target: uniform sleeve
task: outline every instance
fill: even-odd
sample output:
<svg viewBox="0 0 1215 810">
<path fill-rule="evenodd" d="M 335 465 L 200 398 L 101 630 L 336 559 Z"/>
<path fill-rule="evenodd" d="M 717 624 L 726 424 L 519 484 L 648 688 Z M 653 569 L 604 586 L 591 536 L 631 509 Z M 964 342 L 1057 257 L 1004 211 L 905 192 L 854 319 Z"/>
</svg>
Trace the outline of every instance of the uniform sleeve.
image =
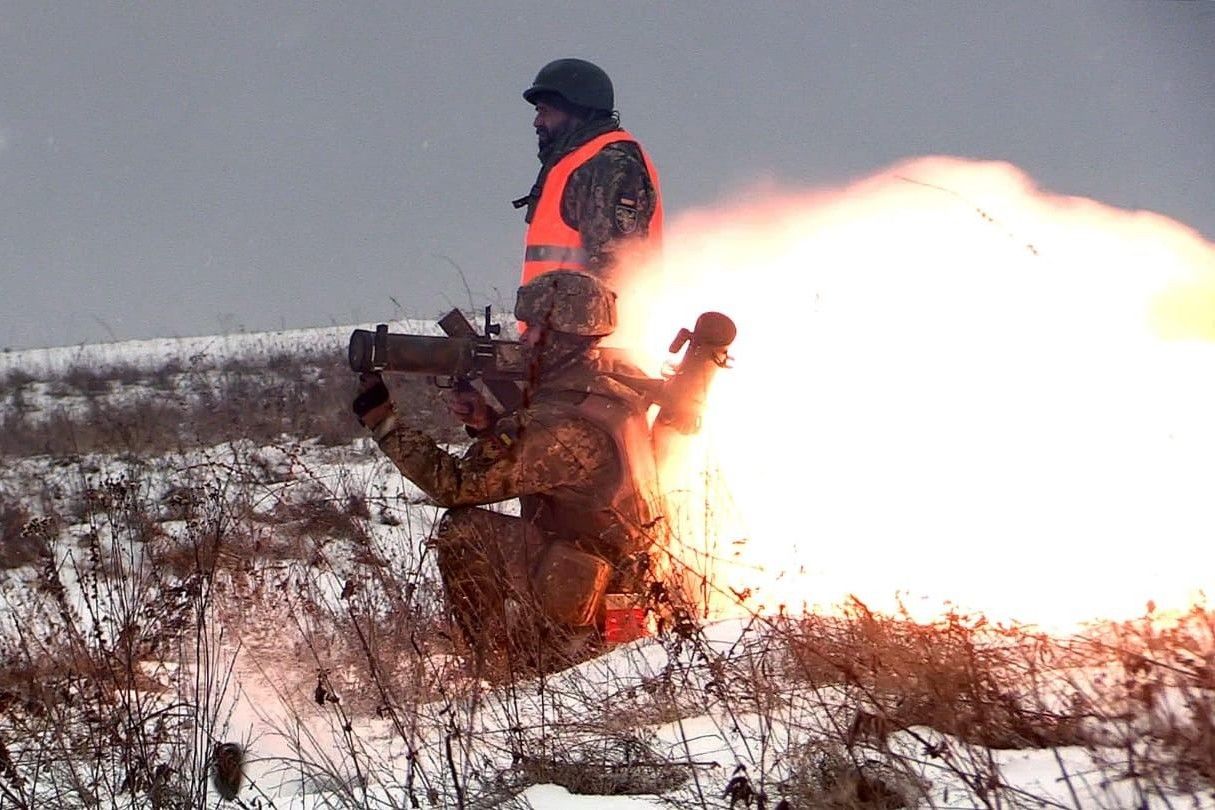
<svg viewBox="0 0 1215 810">
<path fill-rule="evenodd" d="M 571 175 L 562 200 L 562 215 L 567 224 L 579 231 L 589 271 L 598 275 L 606 275 L 613 269 L 622 248 L 647 238 L 655 204 L 654 189 L 638 147 L 630 142 L 606 147 Z"/>
<path fill-rule="evenodd" d="M 520 416 L 517 420 L 504 420 L 492 436 L 479 437 L 461 458 L 446 452 L 424 433 L 405 426 L 397 426 L 377 441 L 381 449 L 405 476 L 442 507 L 482 505 L 569 487 L 590 489 L 600 486 L 613 469 L 615 453 L 611 438 L 580 419 L 547 420 Z"/>
</svg>

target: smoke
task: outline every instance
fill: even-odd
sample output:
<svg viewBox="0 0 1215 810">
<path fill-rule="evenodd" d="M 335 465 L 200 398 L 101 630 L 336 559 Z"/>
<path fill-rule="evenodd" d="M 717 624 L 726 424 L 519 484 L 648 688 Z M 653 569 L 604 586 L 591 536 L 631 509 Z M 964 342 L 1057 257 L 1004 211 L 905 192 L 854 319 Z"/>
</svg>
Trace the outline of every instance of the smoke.
<svg viewBox="0 0 1215 810">
<path fill-rule="evenodd" d="M 639 269 L 621 298 L 621 339 L 630 346 L 661 347 L 705 309 L 726 312 L 739 326 L 734 368 L 718 374 L 703 433 L 670 483 L 683 494 L 685 543 L 711 554 L 719 593 L 749 592 L 752 607 L 830 606 L 854 594 L 879 609 L 901 603 L 918 616 L 934 616 L 951 607 L 1055 627 L 1093 618 L 1141 615 L 1148 600 L 1181 609 L 1196 599 L 1215 563 L 1215 372 L 1215 246 L 1167 217 L 1044 192 L 1012 165 L 925 157 L 840 189 L 778 195 L 685 215 L 668 229 L 662 260 Z M 664 358 L 659 351 L 641 359 L 654 372 Z"/>
</svg>

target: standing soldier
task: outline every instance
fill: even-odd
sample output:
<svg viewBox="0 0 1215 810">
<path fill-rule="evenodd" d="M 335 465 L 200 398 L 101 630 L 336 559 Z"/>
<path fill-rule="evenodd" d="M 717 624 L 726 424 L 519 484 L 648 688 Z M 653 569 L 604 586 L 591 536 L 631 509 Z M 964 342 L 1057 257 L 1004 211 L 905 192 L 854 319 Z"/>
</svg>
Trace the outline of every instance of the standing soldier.
<svg viewBox="0 0 1215 810">
<path fill-rule="evenodd" d="M 641 376 L 637 369 L 605 360 L 596 345 L 616 327 L 615 294 L 591 274 L 560 269 L 541 275 L 519 288 L 514 316 L 530 325 L 522 338 L 533 373 L 525 392 L 525 406 L 509 414 L 497 415 L 482 401 L 461 415 L 475 439 L 461 458 L 449 454 L 397 414 L 380 375 L 366 375 L 353 409 L 400 472 L 446 510 L 434 536 L 440 571 L 454 617 L 482 663 L 485 654 L 503 650 L 502 639 L 528 644 L 505 645 L 506 652 L 527 652 L 527 664 L 547 669 L 580 659 L 597 634 L 607 592 L 637 592 L 644 578 L 655 517 L 655 473 L 646 415 L 651 400 L 628 382 Z M 521 502 L 520 518 L 479 507 L 516 498 Z"/>
<path fill-rule="evenodd" d="M 526 207 L 527 230 L 521 284 L 525 284 L 537 276 L 559 268 L 590 272 L 615 289 L 625 248 L 660 247 L 663 215 L 657 170 L 636 139 L 620 127 L 611 80 L 601 68 L 585 60 L 566 58 L 545 64 L 523 96 L 537 110 L 534 122 L 542 165 L 537 179 L 528 195 L 513 202 L 516 208 Z"/>
</svg>

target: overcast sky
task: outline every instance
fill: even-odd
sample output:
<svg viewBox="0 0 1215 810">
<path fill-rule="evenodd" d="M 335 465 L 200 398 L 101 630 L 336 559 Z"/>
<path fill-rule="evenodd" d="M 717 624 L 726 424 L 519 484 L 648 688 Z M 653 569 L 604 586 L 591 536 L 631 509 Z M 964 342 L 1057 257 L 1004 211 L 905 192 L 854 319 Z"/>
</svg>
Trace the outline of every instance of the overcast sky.
<svg viewBox="0 0 1215 810">
<path fill-rule="evenodd" d="M 469 305 L 461 268 L 475 303 L 513 300 L 524 224 L 508 201 L 527 192 L 537 168 L 531 110 L 519 96 L 544 61 L 569 55 L 592 59 L 612 75 L 624 124 L 644 142 L 659 166 L 669 213 L 726 203 L 734 193 L 768 182 L 798 188 L 852 180 L 910 155 L 941 154 L 1011 161 L 1049 190 L 1162 212 L 1215 238 L 1215 3 L 1159 0 L 1026 2 L 588 3 L 55 3 L 9 0 L 0 15 L 0 347 L 15 348 L 113 339 L 365 322 L 401 315 L 436 316 L 449 304 Z"/>
</svg>

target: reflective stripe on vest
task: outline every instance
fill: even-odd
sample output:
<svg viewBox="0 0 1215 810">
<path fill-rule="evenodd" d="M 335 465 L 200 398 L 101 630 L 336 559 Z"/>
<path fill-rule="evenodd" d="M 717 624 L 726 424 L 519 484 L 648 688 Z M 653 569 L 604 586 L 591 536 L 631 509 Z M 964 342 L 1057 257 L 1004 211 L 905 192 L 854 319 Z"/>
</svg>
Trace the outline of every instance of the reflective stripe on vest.
<svg viewBox="0 0 1215 810">
<path fill-rule="evenodd" d="M 636 139 L 626 131 L 617 130 L 597 136 L 560 159 L 547 173 L 530 225 L 525 236 L 525 251 L 520 285 L 525 284 L 537 276 L 558 269 L 587 270 L 587 259 L 580 233 L 566 224 L 561 215 L 561 202 L 570 176 L 606 146 L 619 142 L 637 143 Z M 660 243 L 662 227 L 662 208 L 658 175 L 645 150 L 638 143 L 655 196 L 653 214 L 648 225 L 647 244 L 657 247 Z"/>
<path fill-rule="evenodd" d="M 585 266 L 588 254 L 580 247 L 565 247 L 554 245 L 542 245 L 527 245 L 525 251 L 525 262 L 558 262 L 565 266 L 574 265 Z"/>
</svg>

